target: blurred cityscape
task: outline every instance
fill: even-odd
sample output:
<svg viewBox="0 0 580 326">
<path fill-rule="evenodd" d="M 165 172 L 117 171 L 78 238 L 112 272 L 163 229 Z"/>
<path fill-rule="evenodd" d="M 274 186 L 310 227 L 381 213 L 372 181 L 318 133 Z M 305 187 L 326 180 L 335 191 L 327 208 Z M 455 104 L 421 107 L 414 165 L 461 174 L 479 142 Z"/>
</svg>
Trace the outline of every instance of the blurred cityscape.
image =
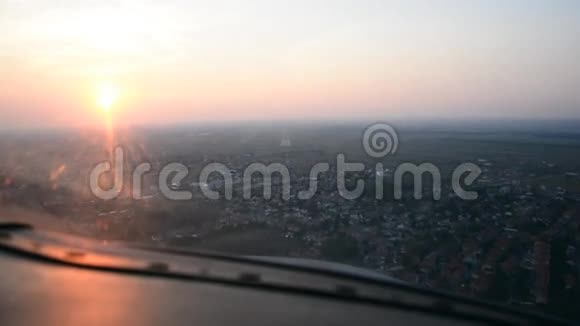
<svg viewBox="0 0 580 326">
<path fill-rule="evenodd" d="M 21 220 L 54 230 L 95 238 L 103 242 L 123 241 L 211 250 L 244 255 L 286 256 L 336 261 L 373 270 L 421 287 L 519 306 L 531 306 L 569 318 L 580 318 L 576 308 L 580 302 L 580 150 L 580 134 L 515 129 L 508 126 L 487 127 L 476 125 L 462 131 L 443 126 L 404 126 L 400 129 L 401 145 L 396 155 L 375 161 L 365 155 L 359 142 L 364 126 L 348 124 L 322 125 L 306 124 L 259 126 L 218 126 L 164 129 L 117 130 L 116 142 L 128 150 L 127 170 L 145 161 L 153 165 L 143 184 L 144 198 L 133 200 L 127 186 L 118 199 L 106 201 L 95 198 L 88 189 L 89 170 L 108 157 L 100 132 L 51 131 L 23 135 L 6 133 L 0 140 L 0 200 L 3 220 Z M 401 162 L 432 162 L 442 170 L 442 200 L 433 200 L 429 176 L 425 176 L 423 200 L 413 199 L 413 177 L 405 178 L 404 199 L 393 200 L 393 171 Z M 286 164 L 291 174 L 291 195 L 288 201 L 282 199 L 278 176 L 274 175 L 273 196 L 270 200 L 263 199 L 261 177 L 254 178 L 251 200 L 242 197 L 242 174 L 245 167 L 254 162 Z M 172 162 L 179 162 L 189 167 L 190 175 L 180 183 L 171 184 L 170 188 L 193 191 L 194 199 L 186 201 L 169 201 L 160 194 L 157 176 L 161 167 Z M 347 188 L 353 189 L 357 180 L 365 180 L 365 191 L 361 199 L 345 200 L 336 191 L 336 153 L 345 153 L 348 162 L 365 162 L 365 172 L 347 174 Z M 202 195 L 197 178 L 202 168 L 213 161 L 228 165 L 234 180 L 233 200 L 224 200 L 223 177 L 212 175 L 209 187 L 222 193 L 219 200 L 211 200 Z M 451 189 L 451 171 L 462 162 L 474 162 L 483 169 L 482 176 L 468 189 L 479 193 L 479 199 L 472 201 L 460 200 Z M 329 162 L 331 170 L 319 175 L 317 195 L 307 201 L 298 199 L 297 192 L 308 189 L 310 168 L 317 162 Z M 374 191 L 376 162 L 383 162 L 385 198 L 377 201 Z"/>
</svg>

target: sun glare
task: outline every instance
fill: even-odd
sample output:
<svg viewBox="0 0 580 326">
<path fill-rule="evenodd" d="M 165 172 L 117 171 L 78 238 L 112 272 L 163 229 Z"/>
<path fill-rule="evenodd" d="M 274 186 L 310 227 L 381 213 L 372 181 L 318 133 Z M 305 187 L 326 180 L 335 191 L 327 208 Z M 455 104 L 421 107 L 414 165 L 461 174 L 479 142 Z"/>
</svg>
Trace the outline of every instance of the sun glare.
<svg viewBox="0 0 580 326">
<path fill-rule="evenodd" d="M 98 97 L 97 101 L 100 108 L 107 112 L 109 112 L 117 98 L 118 94 L 117 90 L 112 84 L 108 83 L 103 83 L 99 88 L 98 93 Z"/>
</svg>

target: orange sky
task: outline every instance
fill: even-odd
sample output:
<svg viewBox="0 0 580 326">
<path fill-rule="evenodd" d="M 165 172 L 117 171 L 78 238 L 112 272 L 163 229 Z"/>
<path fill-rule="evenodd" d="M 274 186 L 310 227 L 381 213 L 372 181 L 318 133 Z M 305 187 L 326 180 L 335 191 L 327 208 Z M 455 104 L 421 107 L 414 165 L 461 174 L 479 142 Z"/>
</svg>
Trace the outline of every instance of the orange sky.
<svg viewBox="0 0 580 326">
<path fill-rule="evenodd" d="M 104 114 L 98 104 L 100 84 L 112 84 L 118 94 L 111 108 L 116 124 L 159 123 L 228 119 L 336 119 L 402 117 L 580 117 L 580 66 L 578 59 L 580 52 L 580 3 L 568 1 L 512 1 L 509 6 L 502 1 L 441 1 L 436 7 L 429 1 L 304 1 L 283 2 L 272 1 L 153 1 L 145 5 L 141 1 L 99 2 L 81 5 L 73 1 L 61 1 L 59 7 L 44 1 L 4 2 L 0 3 L 0 29 L 4 32 L 0 42 L 0 127 L 72 126 L 101 124 Z"/>
</svg>

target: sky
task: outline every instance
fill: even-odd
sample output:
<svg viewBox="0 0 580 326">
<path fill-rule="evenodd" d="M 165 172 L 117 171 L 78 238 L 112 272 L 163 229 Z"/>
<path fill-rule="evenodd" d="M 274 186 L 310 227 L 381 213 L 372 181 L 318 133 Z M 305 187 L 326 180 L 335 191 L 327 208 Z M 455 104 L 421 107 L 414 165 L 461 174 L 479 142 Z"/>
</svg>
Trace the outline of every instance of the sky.
<svg viewBox="0 0 580 326">
<path fill-rule="evenodd" d="M 580 119 L 580 1 L 573 0 L 391 1 L 325 1 L 321 0 L 263 1 L 144 1 L 0 0 L 0 127 L 91 126 L 111 118 L 118 124 L 164 124 L 211 120 L 359 119 L 422 118 L 448 119 L 473 118 Z"/>
</svg>

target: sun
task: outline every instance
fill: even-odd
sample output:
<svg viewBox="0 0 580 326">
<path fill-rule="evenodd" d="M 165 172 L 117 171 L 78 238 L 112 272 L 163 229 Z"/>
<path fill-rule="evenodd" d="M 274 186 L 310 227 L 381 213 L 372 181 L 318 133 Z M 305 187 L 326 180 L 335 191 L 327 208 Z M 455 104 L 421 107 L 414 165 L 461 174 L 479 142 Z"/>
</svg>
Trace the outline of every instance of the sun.
<svg viewBox="0 0 580 326">
<path fill-rule="evenodd" d="M 100 85 L 98 90 L 98 94 L 97 101 L 99 107 L 106 112 L 110 111 L 118 96 L 118 92 L 114 85 L 108 82 Z"/>
</svg>

